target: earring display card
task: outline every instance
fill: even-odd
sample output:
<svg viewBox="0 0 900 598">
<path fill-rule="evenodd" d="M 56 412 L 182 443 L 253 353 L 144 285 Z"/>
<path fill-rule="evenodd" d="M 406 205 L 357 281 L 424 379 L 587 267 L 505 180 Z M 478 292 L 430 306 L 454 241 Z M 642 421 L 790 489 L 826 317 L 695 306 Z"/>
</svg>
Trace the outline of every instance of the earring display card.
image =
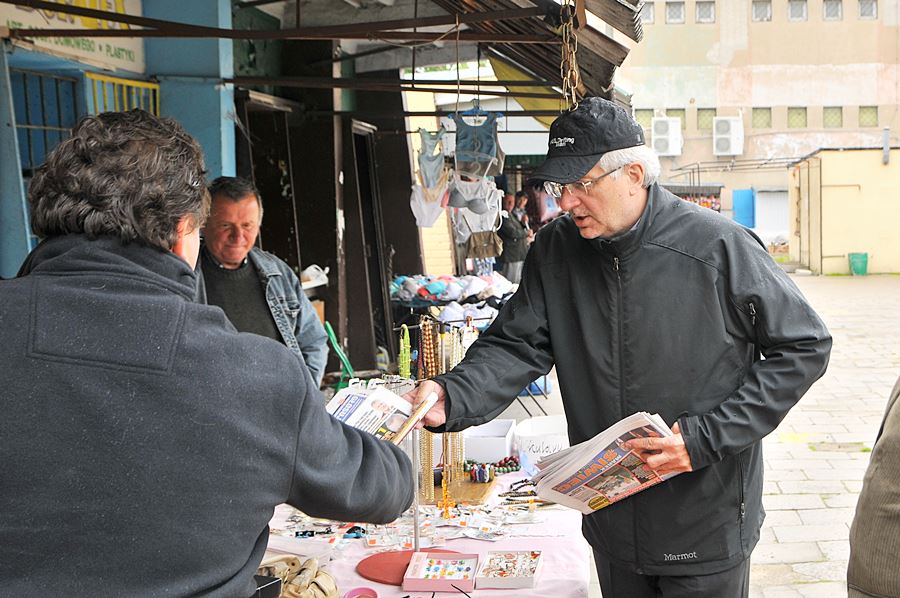
<svg viewBox="0 0 900 598">
<path fill-rule="evenodd" d="M 478 589 L 533 588 L 541 565 L 541 551 L 492 551 L 487 553 L 478 570 L 476 577 L 476 585 Z"/>
<path fill-rule="evenodd" d="M 402 589 L 406 591 L 454 591 L 458 590 L 468 591 L 475 590 L 475 573 L 478 561 L 478 554 L 437 553 L 417 552 L 412 555 L 409 566 L 403 579 Z"/>
</svg>

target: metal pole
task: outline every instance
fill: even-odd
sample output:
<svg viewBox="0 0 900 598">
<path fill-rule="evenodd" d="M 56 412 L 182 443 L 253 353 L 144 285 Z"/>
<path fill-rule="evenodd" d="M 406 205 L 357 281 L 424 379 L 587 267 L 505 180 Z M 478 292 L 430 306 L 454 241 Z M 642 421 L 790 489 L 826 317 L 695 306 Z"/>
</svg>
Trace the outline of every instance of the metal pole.
<svg viewBox="0 0 900 598">
<path fill-rule="evenodd" d="M 410 436 L 412 446 L 411 451 L 413 490 L 414 494 L 412 506 L 413 510 L 413 546 L 414 552 L 419 552 L 420 548 L 419 509 L 420 481 L 419 477 L 422 473 L 419 455 L 420 437 L 420 429 L 413 429 Z M 422 485 L 429 480 L 421 480 Z"/>
</svg>

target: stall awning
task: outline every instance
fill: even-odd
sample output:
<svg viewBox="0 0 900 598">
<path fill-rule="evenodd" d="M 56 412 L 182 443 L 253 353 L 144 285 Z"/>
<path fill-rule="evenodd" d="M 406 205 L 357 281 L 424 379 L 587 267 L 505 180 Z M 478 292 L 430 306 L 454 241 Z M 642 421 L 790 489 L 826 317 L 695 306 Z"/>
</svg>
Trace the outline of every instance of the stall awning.
<svg viewBox="0 0 900 598">
<path fill-rule="evenodd" d="M 584 95 L 605 97 L 611 99 L 612 80 L 615 68 L 621 65 L 628 53 L 628 48 L 587 25 L 578 30 L 578 58 Z M 516 44 L 498 42 L 480 44 L 486 53 L 537 78 L 561 85 L 560 64 L 560 48 L 558 44 Z M 510 34 L 531 35 L 554 33 L 553 27 L 540 18 L 532 18 L 504 21 L 477 22 L 469 24 L 468 28 L 472 31 L 488 34 L 506 35 Z M 451 14 L 517 8 L 522 3 L 509 0 L 433 0 L 433 2 Z M 607 14 L 623 14 L 622 9 L 611 6 L 619 4 L 620 0 L 597 0 L 592 4 L 608 6 Z M 621 21 L 628 20 L 618 15 L 616 25 L 628 29 Z M 637 31 L 632 28 L 631 33 L 638 36 L 639 24 Z"/>
</svg>

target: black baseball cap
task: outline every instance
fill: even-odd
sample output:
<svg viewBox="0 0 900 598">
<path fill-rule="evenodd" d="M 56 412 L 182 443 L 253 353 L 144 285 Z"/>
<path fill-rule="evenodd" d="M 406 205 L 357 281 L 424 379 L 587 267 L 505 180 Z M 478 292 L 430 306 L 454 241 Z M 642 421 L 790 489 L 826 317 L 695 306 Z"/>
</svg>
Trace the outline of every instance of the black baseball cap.
<svg viewBox="0 0 900 598">
<path fill-rule="evenodd" d="M 580 101 L 577 108 L 564 113 L 551 124 L 546 159 L 535 171 L 530 180 L 534 182 L 551 181 L 564 184 L 576 181 L 584 177 L 606 152 L 638 146 L 645 144 L 643 129 L 622 107 L 602 98 L 590 97 Z"/>
</svg>

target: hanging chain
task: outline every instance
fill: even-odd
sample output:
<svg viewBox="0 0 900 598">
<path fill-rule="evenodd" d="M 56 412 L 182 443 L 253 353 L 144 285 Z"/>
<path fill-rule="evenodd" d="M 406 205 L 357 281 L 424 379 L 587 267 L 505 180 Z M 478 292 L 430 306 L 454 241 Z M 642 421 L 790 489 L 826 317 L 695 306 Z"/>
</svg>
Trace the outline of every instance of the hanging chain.
<svg viewBox="0 0 900 598">
<path fill-rule="evenodd" d="M 577 35 L 575 31 L 575 4 L 573 0 L 563 0 L 561 7 L 561 35 L 562 39 L 560 71 L 562 82 L 563 99 L 570 109 L 577 108 L 579 100 L 579 89 L 581 85 L 580 74 L 577 62 Z"/>
</svg>

